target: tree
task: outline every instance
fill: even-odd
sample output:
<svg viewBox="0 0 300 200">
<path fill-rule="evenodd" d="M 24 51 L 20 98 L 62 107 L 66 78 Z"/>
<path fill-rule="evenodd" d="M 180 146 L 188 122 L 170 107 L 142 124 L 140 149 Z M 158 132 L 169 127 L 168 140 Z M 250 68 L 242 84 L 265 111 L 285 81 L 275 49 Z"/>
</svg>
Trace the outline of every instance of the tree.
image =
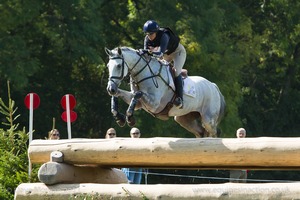
<svg viewBox="0 0 300 200">
<path fill-rule="evenodd" d="M 250 131 L 256 133 L 254 136 L 258 136 L 262 134 L 266 136 L 291 136 L 296 134 L 299 128 L 298 123 L 299 104 L 294 100 L 299 98 L 299 80 L 298 76 L 299 72 L 299 45 L 300 37 L 299 20 L 300 16 L 298 11 L 300 7 L 299 1 L 286 1 L 276 0 L 278 1 L 250 2 L 236 1 L 251 21 L 253 25 L 253 37 L 257 38 L 255 44 L 259 51 L 252 55 L 251 62 L 243 70 L 244 103 L 239 107 L 242 118 Z"/>
<path fill-rule="evenodd" d="M 28 182 L 30 180 L 28 176 L 28 159 L 27 150 L 28 134 L 26 134 L 25 129 L 20 130 L 18 129 L 19 125 L 15 123 L 16 119 L 21 115 L 17 115 L 17 107 L 15 107 L 15 102 L 10 98 L 10 93 L 9 82 L 8 84 L 8 104 L 5 104 L 1 97 L 0 100 L 0 113 L 6 117 L 6 121 L 3 121 L 2 124 L 9 128 L 5 129 L 7 130 L 1 128 L 0 131 L 0 191 L 0 198 L 4 200 L 8 200 L 13 199 L 14 191 L 20 183 Z M 37 168 L 34 166 L 31 181 L 37 181 Z"/>
</svg>

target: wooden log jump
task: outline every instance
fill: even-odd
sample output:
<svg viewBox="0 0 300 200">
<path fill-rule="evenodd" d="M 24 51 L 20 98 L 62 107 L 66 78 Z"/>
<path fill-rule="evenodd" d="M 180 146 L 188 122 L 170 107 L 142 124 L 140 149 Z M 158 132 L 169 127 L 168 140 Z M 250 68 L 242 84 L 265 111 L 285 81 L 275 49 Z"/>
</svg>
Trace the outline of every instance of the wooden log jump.
<svg viewBox="0 0 300 200">
<path fill-rule="evenodd" d="M 49 155 L 54 151 L 59 151 L 63 153 L 65 163 L 76 164 L 94 164 L 109 167 L 127 167 L 160 168 L 220 169 L 253 169 L 257 170 L 284 169 L 300 169 L 300 137 L 290 138 L 279 138 L 261 137 L 259 138 L 204 138 L 200 139 L 192 138 L 141 138 L 137 139 L 131 138 L 95 139 L 48 140 L 35 140 L 31 142 L 28 150 L 30 159 L 32 163 L 44 163 L 49 161 Z"/>
<path fill-rule="evenodd" d="M 75 166 L 63 163 L 51 162 L 47 162 L 42 165 L 39 170 L 38 175 L 39 180 L 43 183 L 48 185 L 60 183 L 100 183 L 105 184 L 103 183 L 109 184 L 128 183 L 127 177 L 120 169 L 110 168 L 104 168 L 96 166 L 86 166 L 88 165 Z"/>
<path fill-rule="evenodd" d="M 122 199 L 146 199 L 175 200 L 189 199 L 190 200 L 208 200 L 206 199 L 215 200 L 219 199 L 242 200 L 252 199 L 261 200 L 269 199 L 276 200 L 283 200 L 298 199 L 300 196 L 300 182 L 295 183 L 274 183 L 246 184 L 236 183 L 214 184 L 184 184 L 179 185 L 173 184 L 144 185 L 122 184 L 59 184 L 51 186 L 47 186 L 42 183 L 24 183 L 18 186 L 15 192 L 15 200 L 32 200 L 49 199 L 53 200 L 72 199 Z"/>
</svg>

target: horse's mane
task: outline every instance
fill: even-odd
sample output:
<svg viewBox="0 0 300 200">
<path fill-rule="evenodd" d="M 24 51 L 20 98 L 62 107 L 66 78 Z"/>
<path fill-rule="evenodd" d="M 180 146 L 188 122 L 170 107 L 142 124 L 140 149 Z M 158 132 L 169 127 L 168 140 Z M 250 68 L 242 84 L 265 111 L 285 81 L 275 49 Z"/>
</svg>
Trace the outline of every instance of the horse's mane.
<svg viewBox="0 0 300 200">
<path fill-rule="evenodd" d="M 112 51 L 112 52 L 117 54 L 119 48 L 123 51 L 128 51 L 137 52 L 137 50 L 131 47 L 123 46 L 119 47 L 115 47 Z"/>
<path fill-rule="evenodd" d="M 141 55 L 137 52 L 139 52 L 139 50 L 137 50 L 131 47 L 125 46 L 121 46 L 119 47 L 115 47 L 112 51 L 115 55 L 119 55 L 118 51 L 119 49 L 120 48 L 122 52 L 128 52 L 137 54 L 141 56 L 148 57 L 148 54 Z M 159 64 L 157 65 L 163 64 L 163 63 L 156 59 L 151 59 L 150 63 L 155 64 Z"/>
<path fill-rule="evenodd" d="M 131 47 L 124 46 L 119 48 L 123 49 L 121 50 L 128 51 L 132 51 L 136 52 L 137 50 Z"/>
</svg>

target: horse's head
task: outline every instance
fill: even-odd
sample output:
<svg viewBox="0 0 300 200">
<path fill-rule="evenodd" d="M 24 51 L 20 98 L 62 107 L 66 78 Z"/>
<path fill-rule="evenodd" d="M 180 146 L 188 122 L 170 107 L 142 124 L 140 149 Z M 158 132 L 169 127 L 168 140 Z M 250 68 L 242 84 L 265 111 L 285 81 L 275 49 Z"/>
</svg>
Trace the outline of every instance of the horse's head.
<svg viewBox="0 0 300 200">
<path fill-rule="evenodd" d="M 114 95 L 117 93 L 118 89 L 118 87 L 123 79 L 127 76 L 128 72 L 128 67 L 125 61 L 124 60 L 124 56 L 123 58 L 121 47 L 120 49 L 119 47 L 112 50 L 110 50 L 106 48 L 105 49 L 106 54 L 109 56 L 109 61 L 107 65 L 107 66 L 109 73 L 109 78 L 107 86 L 107 90 L 110 95 Z"/>
</svg>

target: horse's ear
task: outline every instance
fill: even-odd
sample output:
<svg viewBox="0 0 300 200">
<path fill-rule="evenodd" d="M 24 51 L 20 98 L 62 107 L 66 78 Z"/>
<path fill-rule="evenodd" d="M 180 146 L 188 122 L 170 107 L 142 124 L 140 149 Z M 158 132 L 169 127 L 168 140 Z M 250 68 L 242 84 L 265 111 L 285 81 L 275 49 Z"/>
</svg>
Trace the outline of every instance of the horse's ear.
<svg viewBox="0 0 300 200">
<path fill-rule="evenodd" d="M 112 56 L 112 53 L 110 49 L 109 51 L 109 49 L 105 47 L 105 51 L 108 56 Z"/>
<path fill-rule="evenodd" d="M 118 54 L 122 56 L 122 51 L 120 47 L 118 47 Z"/>
</svg>

